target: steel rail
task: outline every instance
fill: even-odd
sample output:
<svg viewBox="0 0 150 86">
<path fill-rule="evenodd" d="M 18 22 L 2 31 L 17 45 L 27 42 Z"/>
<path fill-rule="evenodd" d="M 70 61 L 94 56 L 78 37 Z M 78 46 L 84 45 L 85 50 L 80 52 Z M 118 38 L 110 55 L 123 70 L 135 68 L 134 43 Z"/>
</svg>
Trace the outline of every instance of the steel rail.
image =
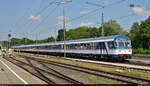
<svg viewBox="0 0 150 86">
<path fill-rule="evenodd" d="M 49 70 L 51 70 L 58 74 L 66 80 L 73 83 L 80 84 L 84 84 L 80 82 L 65 75 L 49 67 L 43 63 L 38 61 L 39 63 L 43 65 L 43 67 L 44 67 Z"/>
<path fill-rule="evenodd" d="M 35 70 L 44 78 L 50 82 L 48 83 L 55 84 L 57 83 L 53 81 L 47 77 L 37 69 L 38 68 L 34 66 L 31 62 L 31 60 L 30 60 L 26 58 L 25 58 L 34 70 Z"/>
<path fill-rule="evenodd" d="M 129 67 L 125 67 L 117 65 L 105 64 L 101 63 L 97 63 L 84 61 L 75 60 L 75 61 L 88 63 L 97 64 L 106 66 L 115 67 L 123 68 L 127 68 Z M 148 64 L 144 64 L 138 63 L 138 64 L 131 62 L 133 63 L 129 62 L 127 63 L 123 63 L 125 64 L 129 64 L 139 66 L 144 66 L 149 67 L 150 65 Z M 131 69 L 143 71 L 150 71 L 150 70 L 144 69 L 142 69 L 130 67 L 129 69 Z M 51 57 L 64 59 L 69 60 L 73 61 L 71 60 L 73 59 L 67 59 L 63 57 L 58 56 L 60 57 L 52 56 Z M 43 55 L 46 56 L 48 55 Z M 38 54 L 38 56 L 39 56 L 39 55 Z"/>
<path fill-rule="evenodd" d="M 37 67 L 34 67 L 37 69 L 46 73 L 54 76 L 58 78 L 60 78 L 67 81 L 72 83 L 75 84 L 84 84 L 80 82 L 71 78 L 64 75 L 60 73 L 58 74 L 62 75 L 60 76 L 58 75 L 47 71 Z M 22 61 L 12 58 L 10 59 L 12 59 L 22 63 L 26 65 L 30 66 L 30 65 Z M 59 73 L 57 71 L 54 72 L 56 72 Z M 54 71 L 54 70 L 53 69 L 53 71 Z M 70 80 L 69 81 L 69 79 L 70 79 Z"/>
<path fill-rule="evenodd" d="M 115 75 L 129 78 L 134 79 L 138 81 L 141 80 L 141 81 L 145 81 L 150 83 L 150 79 L 142 78 L 143 77 L 138 77 L 130 75 L 123 74 L 115 72 L 111 72 L 107 71 L 94 69 L 85 67 L 78 66 L 69 64 L 61 63 L 56 62 L 52 61 L 48 61 L 40 59 L 40 60 L 36 58 L 29 58 L 32 59 L 37 60 L 42 62 L 43 61 L 45 63 L 51 64 L 55 65 L 60 64 L 59 66 L 65 67 L 68 66 L 74 67 L 82 69 L 91 70 L 92 71 L 101 72 L 109 74 L 111 74 Z M 66 65 L 64 66 L 61 65 Z"/>
<path fill-rule="evenodd" d="M 17 66 L 18 66 L 28 72 L 36 77 L 37 77 L 42 80 L 46 82 L 48 84 L 54 84 L 52 83 L 46 79 L 45 79 L 38 75 L 32 72 L 30 71 L 32 70 L 29 70 L 26 68 L 16 63 L 15 62 L 8 59 L 5 60 L 7 60 Z M 30 66 L 31 68 L 31 65 L 27 65 Z"/>
<path fill-rule="evenodd" d="M 81 67 L 73 65 L 60 63 L 55 62 L 51 61 L 43 61 L 42 59 L 38 59 L 27 57 L 28 58 L 33 59 L 31 60 L 36 60 L 41 62 L 49 64 L 54 65 L 65 68 L 78 71 L 81 72 L 93 75 L 103 77 L 114 80 L 120 81 L 125 83 L 134 84 L 139 84 L 136 82 L 130 81 L 125 79 L 117 78 L 103 74 L 93 73 L 95 72 L 90 72 L 88 71 L 93 69 Z M 101 71 L 96 70 L 99 72 L 101 72 Z M 23 57 L 23 58 L 27 58 L 25 57 L 27 56 Z M 72 68 L 72 67 L 76 67 L 76 68 Z M 76 69 L 78 68 L 82 68 L 80 69 Z M 81 70 L 83 69 L 87 69 L 85 70 Z M 105 73 L 107 72 L 102 72 L 104 73 Z M 71 67 L 66 67 L 69 66 Z"/>
</svg>

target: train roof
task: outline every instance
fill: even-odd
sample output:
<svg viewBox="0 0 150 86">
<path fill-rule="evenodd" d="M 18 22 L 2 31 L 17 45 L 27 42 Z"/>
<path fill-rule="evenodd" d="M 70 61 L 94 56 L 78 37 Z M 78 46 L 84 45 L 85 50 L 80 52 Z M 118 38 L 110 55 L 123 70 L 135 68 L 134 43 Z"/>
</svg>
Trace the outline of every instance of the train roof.
<svg viewBox="0 0 150 86">
<path fill-rule="evenodd" d="M 119 38 L 125 38 L 130 39 L 128 37 L 121 35 L 116 35 L 114 36 L 107 36 L 103 37 L 89 38 L 84 39 L 72 40 L 68 40 L 67 39 L 66 44 L 71 44 L 80 43 L 84 43 L 95 42 L 99 42 L 110 41 L 117 40 Z M 22 47 L 26 47 L 39 46 L 52 45 L 57 45 L 64 44 L 64 41 L 59 41 L 55 42 L 50 42 L 46 43 L 36 44 L 25 45 L 13 46 L 13 48 Z"/>
</svg>

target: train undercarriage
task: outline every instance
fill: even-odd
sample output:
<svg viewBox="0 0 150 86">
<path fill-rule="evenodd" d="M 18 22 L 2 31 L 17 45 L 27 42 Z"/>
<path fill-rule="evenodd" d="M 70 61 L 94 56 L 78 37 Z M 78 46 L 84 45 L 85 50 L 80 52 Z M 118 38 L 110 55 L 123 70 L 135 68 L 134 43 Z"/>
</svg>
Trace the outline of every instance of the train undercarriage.
<svg viewBox="0 0 150 86">
<path fill-rule="evenodd" d="M 108 61 L 123 61 L 127 59 L 131 59 L 132 56 L 130 55 L 118 55 L 114 56 L 110 55 L 106 55 L 92 54 L 83 54 L 79 53 L 81 54 L 77 53 L 66 53 L 66 57 L 76 58 L 83 59 L 95 60 Z M 29 53 L 38 54 L 47 55 L 58 56 L 63 57 L 64 55 L 64 53 L 50 52 L 45 52 L 31 51 L 19 51 L 15 50 L 15 52 L 20 52 Z"/>
</svg>

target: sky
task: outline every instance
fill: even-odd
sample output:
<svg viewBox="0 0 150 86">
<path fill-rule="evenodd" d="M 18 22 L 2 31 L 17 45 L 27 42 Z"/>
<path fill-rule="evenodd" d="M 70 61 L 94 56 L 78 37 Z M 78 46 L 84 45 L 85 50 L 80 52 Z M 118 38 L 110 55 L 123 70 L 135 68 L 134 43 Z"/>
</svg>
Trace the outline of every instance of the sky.
<svg viewBox="0 0 150 86">
<path fill-rule="evenodd" d="M 124 30 L 129 31 L 131 27 L 134 22 L 140 22 L 146 20 L 150 14 L 150 5 L 149 7 L 150 0 L 71 0 L 73 1 L 64 5 L 62 4 L 58 4 L 58 2 L 66 1 L 70 1 L 68 0 L 0 0 L 0 40 L 8 40 L 8 36 L 9 32 L 14 38 L 21 38 L 26 37 L 34 40 L 37 39 L 43 39 L 52 36 L 56 36 L 59 29 L 63 28 L 63 5 L 65 9 L 66 28 L 67 30 L 76 28 L 80 26 L 95 27 L 100 27 L 101 19 L 101 15 L 103 11 L 104 14 L 104 21 L 106 22 L 112 19 L 116 20 L 121 26 Z M 135 7 L 129 7 L 129 4 L 135 4 Z M 87 2 L 89 3 L 91 4 L 87 4 Z M 101 7 L 104 6 L 104 8 Z"/>
</svg>

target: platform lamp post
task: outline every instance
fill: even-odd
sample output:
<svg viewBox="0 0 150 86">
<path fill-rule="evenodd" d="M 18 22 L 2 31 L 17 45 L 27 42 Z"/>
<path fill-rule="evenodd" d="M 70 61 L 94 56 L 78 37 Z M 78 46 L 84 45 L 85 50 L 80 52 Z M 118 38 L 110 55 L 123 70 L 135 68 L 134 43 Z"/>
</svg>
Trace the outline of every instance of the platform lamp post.
<svg viewBox="0 0 150 86">
<path fill-rule="evenodd" d="M 66 38 L 65 40 L 66 34 L 66 26 L 65 21 L 66 23 L 65 16 L 65 9 L 64 5 L 72 2 L 72 0 L 68 0 L 70 1 L 63 1 L 57 2 L 55 3 L 60 5 L 61 3 L 63 6 L 63 23 L 64 35 L 64 57 L 66 57 Z"/>
</svg>

